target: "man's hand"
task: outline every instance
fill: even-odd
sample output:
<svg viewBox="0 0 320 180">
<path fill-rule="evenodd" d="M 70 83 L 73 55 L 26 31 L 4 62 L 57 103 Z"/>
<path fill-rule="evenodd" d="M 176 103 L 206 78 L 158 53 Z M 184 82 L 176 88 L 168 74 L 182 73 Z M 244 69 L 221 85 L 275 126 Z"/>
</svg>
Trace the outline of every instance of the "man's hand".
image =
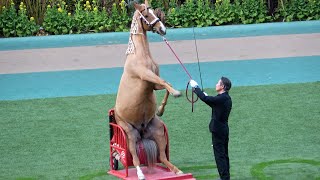
<svg viewBox="0 0 320 180">
<path fill-rule="evenodd" d="M 191 87 L 195 88 L 198 87 L 198 83 L 195 81 L 191 79 L 189 83 L 190 83 Z"/>
</svg>

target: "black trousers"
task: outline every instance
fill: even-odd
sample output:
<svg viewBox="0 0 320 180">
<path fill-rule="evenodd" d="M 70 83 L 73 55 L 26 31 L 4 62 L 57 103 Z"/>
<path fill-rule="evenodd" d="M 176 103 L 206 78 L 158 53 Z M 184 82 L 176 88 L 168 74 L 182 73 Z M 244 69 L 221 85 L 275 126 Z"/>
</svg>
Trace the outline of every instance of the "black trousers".
<svg viewBox="0 0 320 180">
<path fill-rule="evenodd" d="M 226 132 L 212 133 L 212 142 L 214 155 L 218 171 L 221 179 L 224 180 L 230 180 L 230 168 L 228 152 L 229 133 L 228 131 Z"/>
</svg>

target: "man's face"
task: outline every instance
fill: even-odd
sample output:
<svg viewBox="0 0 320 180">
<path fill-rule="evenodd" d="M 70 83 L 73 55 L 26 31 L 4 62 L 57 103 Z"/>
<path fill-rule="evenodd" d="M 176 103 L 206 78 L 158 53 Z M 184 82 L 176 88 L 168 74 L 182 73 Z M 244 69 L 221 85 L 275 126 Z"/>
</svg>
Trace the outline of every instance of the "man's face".
<svg viewBox="0 0 320 180">
<path fill-rule="evenodd" d="M 224 86 L 221 80 L 219 80 L 216 85 L 216 91 L 218 92 L 223 90 Z"/>
</svg>

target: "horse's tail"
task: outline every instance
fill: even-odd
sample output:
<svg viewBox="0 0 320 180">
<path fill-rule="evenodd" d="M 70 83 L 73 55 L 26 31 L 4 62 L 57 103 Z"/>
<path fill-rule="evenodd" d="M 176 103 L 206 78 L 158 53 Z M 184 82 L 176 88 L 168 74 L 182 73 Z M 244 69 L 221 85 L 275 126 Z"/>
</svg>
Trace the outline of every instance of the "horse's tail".
<svg viewBox="0 0 320 180">
<path fill-rule="evenodd" d="M 160 106 L 159 107 L 157 113 L 158 116 L 162 116 L 164 112 L 166 103 L 167 103 L 167 98 L 168 100 L 169 94 L 170 94 L 168 90 L 167 90 L 165 95 Z"/>
<path fill-rule="evenodd" d="M 145 158 L 145 162 L 148 167 L 152 167 L 157 163 L 158 151 L 157 145 L 154 140 L 144 138 L 138 143 L 143 143 L 137 145 L 137 152 L 139 157 L 141 158 Z M 145 153 L 141 152 L 144 148 L 144 152 Z M 143 145 L 143 148 L 140 146 Z M 142 156 L 146 155 L 145 156 L 145 157 Z"/>
</svg>

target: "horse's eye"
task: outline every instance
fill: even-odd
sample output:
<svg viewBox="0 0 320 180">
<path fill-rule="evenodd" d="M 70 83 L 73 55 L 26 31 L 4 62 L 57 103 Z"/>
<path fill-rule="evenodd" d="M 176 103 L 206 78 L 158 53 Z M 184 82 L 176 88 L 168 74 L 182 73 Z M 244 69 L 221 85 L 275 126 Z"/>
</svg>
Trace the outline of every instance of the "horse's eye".
<svg viewBox="0 0 320 180">
<path fill-rule="evenodd" d="M 145 18 L 148 18 L 148 15 L 146 15 Z"/>
</svg>

